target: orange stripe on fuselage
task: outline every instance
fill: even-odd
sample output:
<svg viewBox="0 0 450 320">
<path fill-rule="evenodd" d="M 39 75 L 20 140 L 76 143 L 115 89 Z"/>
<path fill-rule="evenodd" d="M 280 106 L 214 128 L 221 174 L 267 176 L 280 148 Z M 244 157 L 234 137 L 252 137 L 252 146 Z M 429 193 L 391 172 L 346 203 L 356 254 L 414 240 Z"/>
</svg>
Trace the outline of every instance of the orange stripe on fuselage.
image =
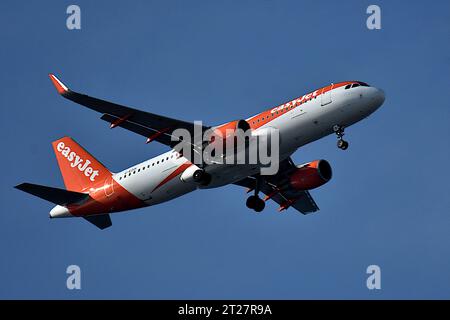
<svg viewBox="0 0 450 320">
<path fill-rule="evenodd" d="M 185 170 L 193 164 L 189 161 L 187 161 L 181 165 L 170 174 L 155 187 L 152 191 L 153 192 L 180 174 Z"/>
<path fill-rule="evenodd" d="M 252 117 L 247 120 L 252 130 L 256 129 L 266 124 L 292 110 L 302 105 L 302 104 L 315 98 L 326 92 L 342 87 L 348 84 L 356 83 L 358 81 L 347 81 L 334 84 L 324 87 L 318 89 L 297 98 L 289 101 L 278 106 L 262 112 Z M 278 107 L 279 111 L 272 112 L 272 110 L 277 109 Z M 316 95 L 312 94 L 316 91 Z"/>
</svg>

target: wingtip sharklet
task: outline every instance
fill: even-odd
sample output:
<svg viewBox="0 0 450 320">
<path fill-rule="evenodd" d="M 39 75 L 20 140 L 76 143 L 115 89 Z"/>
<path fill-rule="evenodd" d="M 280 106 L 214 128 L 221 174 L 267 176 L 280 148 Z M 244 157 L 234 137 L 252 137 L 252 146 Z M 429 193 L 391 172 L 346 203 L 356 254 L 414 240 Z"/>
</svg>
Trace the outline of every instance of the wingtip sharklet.
<svg viewBox="0 0 450 320">
<path fill-rule="evenodd" d="M 69 91 L 68 87 L 57 78 L 54 74 L 50 73 L 49 76 L 52 82 L 59 94 L 64 94 L 68 92 Z"/>
</svg>

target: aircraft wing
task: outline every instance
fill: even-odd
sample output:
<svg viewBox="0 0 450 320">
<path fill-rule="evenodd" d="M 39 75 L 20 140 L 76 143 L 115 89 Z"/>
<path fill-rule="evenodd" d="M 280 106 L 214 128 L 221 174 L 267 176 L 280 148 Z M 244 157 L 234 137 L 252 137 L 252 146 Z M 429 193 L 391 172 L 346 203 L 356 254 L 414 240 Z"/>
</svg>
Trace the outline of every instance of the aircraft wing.
<svg viewBox="0 0 450 320">
<path fill-rule="evenodd" d="M 65 98 L 98 112 L 102 113 L 101 119 L 110 123 L 110 128 L 121 127 L 141 135 L 147 138 L 147 143 L 154 140 L 171 147 L 179 143 L 179 141 L 172 141 L 172 132 L 177 129 L 185 129 L 189 131 L 192 137 L 194 137 L 194 123 L 179 120 L 152 113 L 139 110 L 129 107 L 110 102 L 72 91 L 66 86 L 54 75 L 50 74 L 49 76 L 59 94 Z M 210 128 L 203 126 L 202 132 Z"/>
<path fill-rule="evenodd" d="M 293 171 L 297 168 L 290 157 L 280 163 L 278 174 L 271 176 L 260 176 L 260 191 L 266 195 L 265 200 L 271 199 L 280 204 L 279 211 L 281 211 L 291 207 L 297 210 L 303 214 L 306 214 L 318 211 L 319 209 L 313 198 L 308 191 L 299 191 L 289 187 L 287 182 L 290 174 Z M 250 190 L 254 190 L 256 183 L 256 178 L 252 176 L 253 177 L 247 177 L 235 183 L 237 185 L 249 188 Z"/>
</svg>

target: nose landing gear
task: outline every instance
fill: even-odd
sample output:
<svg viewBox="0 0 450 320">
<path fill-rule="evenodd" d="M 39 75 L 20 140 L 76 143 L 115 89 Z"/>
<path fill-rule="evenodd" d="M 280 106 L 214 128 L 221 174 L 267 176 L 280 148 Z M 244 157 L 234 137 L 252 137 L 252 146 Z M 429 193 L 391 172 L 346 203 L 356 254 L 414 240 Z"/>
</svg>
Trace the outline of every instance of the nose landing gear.
<svg viewBox="0 0 450 320">
<path fill-rule="evenodd" d="M 333 130 L 337 136 L 338 140 L 337 143 L 337 147 L 343 150 L 345 150 L 348 148 L 349 144 L 347 141 L 343 140 L 344 132 L 344 128 L 343 126 L 335 125 L 333 126 Z"/>
</svg>

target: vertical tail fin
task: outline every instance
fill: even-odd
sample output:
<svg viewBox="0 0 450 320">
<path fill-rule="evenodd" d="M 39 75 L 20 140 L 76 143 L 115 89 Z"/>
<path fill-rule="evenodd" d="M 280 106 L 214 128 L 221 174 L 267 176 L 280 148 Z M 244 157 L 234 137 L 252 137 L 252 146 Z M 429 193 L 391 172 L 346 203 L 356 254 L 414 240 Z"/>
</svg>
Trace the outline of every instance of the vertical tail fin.
<svg viewBox="0 0 450 320">
<path fill-rule="evenodd" d="M 84 192 L 99 182 L 103 183 L 107 179 L 111 177 L 111 172 L 82 147 L 69 137 L 64 137 L 58 140 L 57 140 L 52 143 L 64 182 L 67 190 L 79 192 Z"/>
</svg>

